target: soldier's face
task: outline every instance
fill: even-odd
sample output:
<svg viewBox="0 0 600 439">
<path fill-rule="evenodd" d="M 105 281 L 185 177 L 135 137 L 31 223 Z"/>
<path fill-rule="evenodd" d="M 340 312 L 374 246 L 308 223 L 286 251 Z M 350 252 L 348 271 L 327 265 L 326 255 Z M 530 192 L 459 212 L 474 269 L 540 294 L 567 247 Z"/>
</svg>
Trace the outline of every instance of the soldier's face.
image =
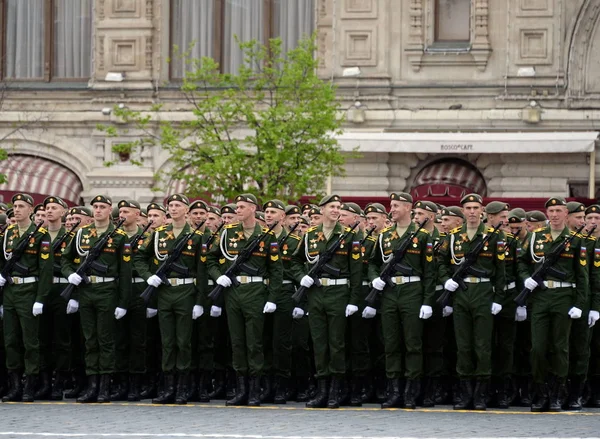
<svg viewBox="0 0 600 439">
<path fill-rule="evenodd" d="M 174 201 L 169 202 L 168 206 L 168 210 L 172 220 L 176 221 L 183 219 L 188 212 L 188 206 L 180 201 L 172 200 Z"/>
<path fill-rule="evenodd" d="M 278 224 L 282 222 L 284 216 L 284 212 L 282 210 L 274 208 L 268 207 L 265 211 L 265 221 L 267 226 L 271 226 L 273 224 L 278 223 Z"/>
<path fill-rule="evenodd" d="M 292 215 L 287 215 L 285 218 L 285 225 L 289 228 L 293 227 L 300 219 L 300 214 L 290 214 Z"/>
<path fill-rule="evenodd" d="M 310 216 L 310 225 L 312 226 L 316 226 L 322 223 L 322 215 L 318 214 L 312 214 L 314 215 Z"/>
<path fill-rule="evenodd" d="M 196 226 L 206 219 L 207 215 L 207 211 L 203 209 L 197 208 L 189 212 L 190 222 L 191 220 L 192 225 Z"/>
<path fill-rule="evenodd" d="M 120 207 L 119 210 L 119 218 L 125 220 L 123 226 L 130 226 L 137 223 L 139 216 L 139 210 L 134 208 L 126 207 Z"/>
<path fill-rule="evenodd" d="M 386 219 L 387 219 L 385 215 L 377 213 L 370 213 L 366 216 L 368 227 L 370 228 L 375 227 L 375 232 L 380 232 L 385 226 Z"/>
<path fill-rule="evenodd" d="M 579 212 L 568 215 L 567 226 L 572 230 L 576 230 L 580 228 L 585 222 L 585 213 L 583 212 Z"/>
<path fill-rule="evenodd" d="M 70 228 L 75 224 L 75 219 L 74 221 L 73 215 L 67 215 L 65 221 L 65 227 Z"/>
<path fill-rule="evenodd" d="M 69 225 L 72 227 L 75 223 L 79 222 L 79 225 L 77 229 L 85 225 L 92 224 L 90 223 L 94 220 L 93 219 L 87 216 L 79 214 L 73 214 L 72 217 L 73 222 Z"/>
<path fill-rule="evenodd" d="M 41 210 L 41 209 L 37 211 L 34 216 L 34 221 L 37 225 L 38 224 L 41 222 L 44 227 L 47 225 L 46 213 L 45 210 Z"/>
<path fill-rule="evenodd" d="M 236 219 L 237 216 L 235 214 L 231 213 L 223 213 L 222 216 L 222 220 L 224 224 L 228 224 L 233 223 Z"/>
<path fill-rule="evenodd" d="M 61 220 L 65 212 L 65 210 L 60 204 L 56 203 L 47 203 L 45 209 L 46 214 L 46 218 L 48 222 L 53 223 Z"/>
<path fill-rule="evenodd" d="M 309 227 L 309 225 L 302 223 L 300 224 L 299 224 L 296 230 L 296 231 L 299 236 L 303 236 L 305 234 Z"/>
<path fill-rule="evenodd" d="M 339 215 L 339 222 L 343 225 L 347 227 L 349 227 L 355 224 L 357 220 L 357 215 L 345 210 L 340 210 Z"/>
<path fill-rule="evenodd" d="M 256 207 L 254 204 L 243 201 L 238 201 L 236 204 L 236 214 L 240 222 L 244 222 L 249 220 L 254 217 L 255 217 Z"/>
<path fill-rule="evenodd" d="M 403 202 L 396 200 L 392 200 L 390 204 L 390 209 L 391 217 L 393 222 L 398 222 L 403 220 L 410 214 L 411 208 L 411 203 Z"/>
<path fill-rule="evenodd" d="M 434 214 L 425 210 L 420 208 L 416 208 L 414 212 L 414 216 L 413 221 L 416 224 L 420 224 L 427 218 L 430 225 L 434 222 Z"/>
<path fill-rule="evenodd" d="M 459 217 L 457 217 L 446 215 L 441 217 L 441 222 L 442 220 L 441 227 L 443 231 L 443 232 L 447 233 L 455 228 L 462 226 L 462 219 Z"/>
<path fill-rule="evenodd" d="M 589 233 L 593 227 L 594 226 L 596 226 L 596 232 L 600 226 L 600 213 L 591 213 L 587 215 L 586 214 L 585 219 L 586 227 L 584 232 Z"/>
<path fill-rule="evenodd" d="M 522 223 L 510 223 L 510 225 L 509 225 L 511 233 L 515 235 L 515 236 L 519 235 L 521 230 L 524 228 L 524 224 Z"/>
<path fill-rule="evenodd" d="M 488 219 L 487 221 L 489 226 L 494 227 L 495 227 L 501 222 L 506 226 L 508 223 L 508 213 L 507 211 L 503 211 L 497 214 L 488 214 Z"/>
<path fill-rule="evenodd" d="M 112 209 L 110 205 L 106 203 L 100 202 L 95 202 L 92 207 L 93 212 L 94 220 L 102 222 L 110 219 L 112 211 Z"/>
<path fill-rule="evenodd" d="M 321 212 L 324 219 L 331 222 L 337 221 L 340 215 L 340 211 L 341 203 L 337 201 L 328 203 L 321 208 Z"/>
<path fill-rule="evenodd" d="M 151 209 L 153 210 L 148 211 L 147 215 L 148 217 L 148 221 L 152 221 L 152 225 L 150 227 L 151 231 L 158 227 L 162 226 L 165 222 L 166 216 L 162 211 L 155 209 Z"/>
<path fill-rule="evenodd" d="M 221 217 L 213 213 L 208 213 L 205 225 L 208 229 L 212 232 L 216 231 L 220 225 L 221 221 Z"/>
<path fill-rule="evenodd" d="M 17 222 L 25 221 L 30 217 L 33 211 L 33 207 L 29 204 L 25 202 L 20 200 L 16 200 L 13 205 L 14 220 Z"/>
<path fill-rule="evenodd" d="M 466 219 L 468 225 L 477 225 L 481 222 L 481 218 L 483 211 L 483 206 L 476 202 L 468 202 L 463 205 L 462 209 Z"/>
<path fill-rule="evenodd" d="M 148 223 L 148 218 L 141 215 L 139 215 L 136 222 L 139 227 L 145 228 Z"/>
<path fill-rule="evenodd" d="M 546 214 L 549 220 L 551 228 L 555 230 L 559 230 L 563 229 L 567 221 L 568 211 L 566 206 L 549 206 L 547 210 Z"/>
</svg>

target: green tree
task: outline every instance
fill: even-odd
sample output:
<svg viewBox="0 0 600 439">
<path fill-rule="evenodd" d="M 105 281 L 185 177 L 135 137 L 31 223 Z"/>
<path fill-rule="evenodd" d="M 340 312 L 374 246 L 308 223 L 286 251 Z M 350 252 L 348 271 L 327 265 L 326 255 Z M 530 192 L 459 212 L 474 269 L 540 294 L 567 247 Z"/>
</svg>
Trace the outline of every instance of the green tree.
<svg viewBox="0 0 600 439">
<path fill-rule="evenodd" d="M 187 59 L 189 70 L 180 89 L 194 114 L 192 120 L 175 123 L 157 120 L 162 108 L 156 105 L 150 112 L 142 113 L 123 108 L 114 109 L 121 125 L 99 127 L 111 135 L 118 135 L 120 131 L 132 129 L 140 130 L 145 134 L 133 142 L 116 145 L 114 151 L 126 157 L 137 149 L 155 145 L 164 148 L 171 156 L 172 170 L 167 172 L 167 179 L 187 181 L 189 195 L 231 199 L 241 192 L 251 192 L 262 198 L 280 198 L 286 200 L 295 200 L 304 195 L 317 196 L 322 194 L 329 176 L 342 176 L 344 159 L 334 135 L 340 132 L 341 123 L 333 85 L 318 78 L 315 36 L 300 41 L 297 47 L 286 53 L 282 53 L 280 38 L 271 39 L 267 46 L 255 41 L 239 43 L 244 55 L 244 62 L 237 74 L 221 73 L 218 63 L 213 58 Z"/>
</svg>

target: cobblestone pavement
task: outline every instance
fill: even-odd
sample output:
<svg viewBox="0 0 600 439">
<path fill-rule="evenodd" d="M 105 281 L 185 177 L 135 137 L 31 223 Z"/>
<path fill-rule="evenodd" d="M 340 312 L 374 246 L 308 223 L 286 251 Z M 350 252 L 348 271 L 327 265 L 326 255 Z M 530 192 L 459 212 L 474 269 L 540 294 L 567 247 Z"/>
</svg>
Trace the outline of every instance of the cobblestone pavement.
<svg viewBox="0 0 600 439">
<path fill-rule="evenodd" d="M 374 405 L 367 405 L 362 408 L 344 408 L 337 410 L 306 410 L 303 404 L 294 403 L 283 406 L 265 406 L 258 408 L 239 408 L 225 407 L 222 401 L 206 404 L 156 406 L 144 401 L 140 403 L 119 403 L 82 405 L 70 402 L 56 403 L 0 403 L 0 438 L 91 438 L 207 438 L 238 439 L 341 439 L 424 437 L 459 437 L 463 438 L 486 437 L 600 437 L 600 409 L 588 409 L 580 413 L 571 412 L 534 414 L 523 408 L 482 412 L 454 412 L 449 406 L 414 410 L 382 410 Z"/>
</svg>

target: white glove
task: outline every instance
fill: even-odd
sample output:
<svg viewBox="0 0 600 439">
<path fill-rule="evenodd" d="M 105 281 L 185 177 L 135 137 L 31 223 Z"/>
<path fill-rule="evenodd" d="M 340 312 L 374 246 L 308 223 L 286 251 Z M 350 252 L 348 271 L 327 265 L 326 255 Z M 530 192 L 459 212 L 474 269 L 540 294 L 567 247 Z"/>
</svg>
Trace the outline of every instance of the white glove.
<svg viewBox="0 0 600 439">
<path fill-rule="evenodd" d="M 0 276 L 0 287 L 2 287 L 6 284 L 6 280 L 1 274 Z"/>
<path fill-rule="evenodd" d="M 588 324 L 590 328 L 594 326 L 597 321 L 598 321 L 600 317 L 600 313 L 599 312 L 594 310 L 590 310 L 589 312 L 588 319 Z"/>
<path fill-rule="evenodd" d="M 162 281 L 160 277 L 156 275 L 152 275 L 146 280 L 147 284 L 153 287 L 158 288 L 162 283 Z"/>
<path fill-rule="evenodd" d="M 67 305 L 66 312 L 68 314 L 72 314 L 78 312 L 79 304 L 79 302 L 73 299 L 70 299 Z"/>
<path fill-rule="evenodd" d="M 192 317 L 194 321 L 195 320 L 200 317 L 204 314 L 204 310 L 202 306 L 198 305 L 194 305 L 192 313 Z"/>
<path fill-rule="evenodd" d="M 447 317 L 451 315 L 452 315 L 453 311 L 453 307 L 449 306 L 445 306 L 442 311 L 442 315 L 443 317 Z"/>
<path fill-rule="evenodd" d="M 354 305 L 350 304 L 348 304 L 345 312 L 346 317 L 348 317 L 352 315 L 357 311 L 358 311 L 358 307 Z"/>
<path fill-rule="evenodd" d="M 524 282 L 524 286 L 531 291 L 538 287 L 538 283 L 533 279 L 530 277 L 528 277 Z"/>
<path fill-rule="evenodd" d="M 153 308 L 147 308 L 146 311 L 146 318 L 150 319 L 156 316 L 158 312 L 158 310 Z"/>
<path fill-rule="evenodd" d="M 305 314 L 304 310 L 298 307 L 295 307 L 292 312 L 292 315 L 293 319 L 301 319 Z"/>
<path fill-rule="evenodd" d="M 231 280 L 228 276 L 222 275 L 216 280 L 216 282 L 217 284 L 225 288 L 227 288 L 231 286 L 232 284 Z"/>
<path fill-rule="evenodd" d="M 582 310 L 576 307 L 572 307 L 569 311 L 568 314 L 571 318 L 572 319 L 577 319 L 581 318 L 582 314 Z"/>
<path fill-rule="evenodd" d="M 263 313 L 272 313 L 275 311 L 277 307 L 275 303 L 270 302 L 266 302 L 265 307 L 264 305 Z"/>
<path fill-rule="evenodd" d="M 524 321 L 527 319 L 527 308 L 524 306 L 518 306 L 516 309 L 515 317 L 515 321 L 519 322 Z"/>
<path fill-rule="evenodd" d="M 378 290 L 381 291 L 385 288 L 386 284 L 379 276 L 372 281 L 372 287 Z"/>
<path fill-rule="evenodd" d="M 422 305 L 420 309 L 419 318 L 425 320 L 431 317 L 433 313 L 432 307 L 427 305 Z"/>
<path fill-rule="evenodd" d="M 502 305 L 499 304 L 494 302 L 491 307 L 491 312 L 493 315 L 497 315 L 502 309 Z"/>
<path fill-rule="evenodd" d="M 127 314 L 127 310 L 119 307 L 116 307 L 114 315 L 117 320 L 118 320 L 122 318 Z"/>
<path fill-rule="evenodd" d="M 76 273 L 73 273 L 67 277 L 69 278 L 67 279 L 69 283 L 75 285 L 75 286 L 79 285 L 82 281 L 83 280 L 81 276 Z"/>
<path fill-rule="evenodd" d="M 363 310 L 362 316 L 363 318 L 368 319 L 373 318 L 375 317 L 377 312 L 375 308 L 368 306 Z"/>
<path fill-rule="evenodd" d="M 35 316 L 41 315 L 43 312 L 43 304 L 38 302 L 33 303 L 32 314 Z"/>
<path fill-rule="evenodd" d="M 300 284 L 300 285 L 306 288 L 311 288 L 314 283 L 314 279 L 307 275 L 306 275 L 301 279 Z"/>
<path fill-rule="evenodd" d="M 210 315 L 212 317 L 220 317 L 221 315 L 222 310 L 221 307 L 216 306 L 212 305 L 214 306 L 211 306 Z"/>
<path fill-rule="evenodd" d="M 444 285 L 444 289 L 449 291 L 453 292 L 457 290 L 459 286 L 459 284 L 452 279 L 448 279 L 445 283 Z"/>
</svg>

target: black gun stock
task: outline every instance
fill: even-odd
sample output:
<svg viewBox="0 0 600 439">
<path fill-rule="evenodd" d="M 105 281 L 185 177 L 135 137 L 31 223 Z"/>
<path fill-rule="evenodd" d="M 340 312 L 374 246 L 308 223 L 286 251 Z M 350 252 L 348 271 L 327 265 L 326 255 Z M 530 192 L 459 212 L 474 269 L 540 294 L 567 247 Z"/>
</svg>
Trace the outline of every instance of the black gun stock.
<svg viewBox="0 0 600 439">
<path fill-rule="evenodd" d="M 489 233 L 474 246 L 464 258 L 463 262 L 461 263 L 451 279 L 458 283 L 462 290 L 466 290 L 467 287 L 463 279 L 467 276 L 485 277 L 488 275 L 485 271 L 477 269 L 474 266 L 481 251 L 488 243 L 491 237 L 495 235 L 495 234 L 503 224 L 501 221 L 499 224 L 495 226 L 491 233 Z M 443 307 L 447 306 L 450 297 L 452 293 L 451 291 L 444 289 L 444 290 L 436 302 Z"/>
<path fill-rule="evenodd" d="M 222 224 L 211 234 L 209 238 L 205 244 L 207 248 L 207 250 L 209 249 L 212 243 L 223 227 L 224 225 L 224 223 L 220 223 Z"/>
<path fill-rule="evenodd" d="M 333 257 L 336 251 L 341 244 L 354 230 L 361 222 L 356 222 L 351 228 L 339 236 L 337 240 L 332 243 L 329 248 L 327 248 L 323 254 L 319 255 L 319 260 L 312 266 L 307 275 L 311 277 L 314 281 L 314 286 L 320 287 L 321 283 L 319 279 L 324 271 L 325 272 L 335 277 L 339 277 L 340 273 L 340 270 L 329 265 L 329 262 Z M 307 288 L 301 285 L 292 296 L 296 303 L 300 302 L 306 292 Z"/>
<path fill-rule="evenodd" d="M 155 274 L 157 276 L 161 279 L 162 284 L 169 285 L 167 278 L 168 273 L 173 271 L 184 276 L 189 275 L 189 271 L 186 267 L 179 264 L 177 262 L 188 242 L 200 228 L 204 225 L 205 221 L 204 220 L 178 242 L 176 246 L 173 250 L 161 264 L 158 268 Z M 149 284 L 140 295 L 143 300 L 147 304 L 157 288 Z"/>
<path fill-rule="evenodd" d="M 6 263 L 0 274 L 6 281 L 6 284 L 10 285 L 14 284 L 11 275 L 15 270 L 20 274 L 27 275 L 30 270 L 19 262 L 25 251 L 29 243 L 30 239 L 32 239 L 42 226 L 43 222 L 40 222 L 33 231 L 23 238 L 11 252 L 11 258 Z"/>
<path fill-rule="evenodd" d="M 549 273 L 551 276 L 564 279 L 566 274 L 554 268 L 553 267 L 560 257 L 560 255 L 573 240 L 583 229 L 585 225 L 582 225 L 575 233 L 570 235 L 564 239 L 562 243 L 549 253 L 551 254 L 546 255 L 544 261 L 534 272 L 530 277 L 538 283 L 538 288 L 542 290 L 546 289 L 543 283 Z M 529 295 L 533 290 L 524 287 L 520 294 L 514 299 L 518 306 L 525 306 L 527 302 Z"/>
<path fill-rule="evenodd" d="M 286 242 L 289 237 L 295 230 L 298 227 L 300 223 L 299 221 L 295 223 L 289 231 L 288 233 L 281 237 L 279 241 L 278 242 L 278 246 L 280 247 Z"/>
<path fill-rule="evenodd" d="M 148 224 L 144 227 L 142 231 L 133 236 L 130 242 L 132 253 L 137 250 L 140 244 L 140 240 L 144 237 L 144 235 L 153 223 L 153 221 L 149 220 Z"/>
<path fill-rule="evenodd" d="M 391 258 L 381 272 L 379 277 L 389 286 L 392 287 L 396 284 L 391 279 L 396 272 L 400 272 L 404 275 L 411 275 L 413 269 L 401 263 L 413 239 L 417 234 L 427 223 L 429 219 L 425 218 L 411 234 L 405 239 L 401 243 L 393 253 Z M 365 299 L 366 302 L 371 306 L 375 303 L 376 299 L 383 291 L 373 287 Z"/>
<path fill-rule="evenodd" d="M 80 264 L 75 273 L 79 275 L 85 284 L 89 284 L 90 282 L 88 275 L 92 269 L 105 274 L 109 268 L 103 264 L 100 264 L 97 260 L 101 255 L 104 247 L 126 220 L 122 219 L 110 233 L 106 234 L 93 245 L 84 261 Z M 76 286 L 69 283 L 60 295 L 66 300 L 69 300 Z"/>
<path fill-rule="evenodd" d="M 360 246 L 362 249 L 362 247 L 366 241 L 372 234 L 375 231 L 376 227 L 377 226 L 373 226 L 372 228 L 367 231 L 367 233 L 360 242 Z"/>
<path fill-rule="evenodd" d="M 82 220 L 78 220 L 71 228 L 62 235 L 52 244 L 52 249 L 54 255 L 59 252 L 63 244 L 73 231 L 78 227 Z M 54 263 L 53 269 L 56 275 L 60 277 L 63 275 L 60 273 L 61 269 L 60 264 Z"/>
</svg>

